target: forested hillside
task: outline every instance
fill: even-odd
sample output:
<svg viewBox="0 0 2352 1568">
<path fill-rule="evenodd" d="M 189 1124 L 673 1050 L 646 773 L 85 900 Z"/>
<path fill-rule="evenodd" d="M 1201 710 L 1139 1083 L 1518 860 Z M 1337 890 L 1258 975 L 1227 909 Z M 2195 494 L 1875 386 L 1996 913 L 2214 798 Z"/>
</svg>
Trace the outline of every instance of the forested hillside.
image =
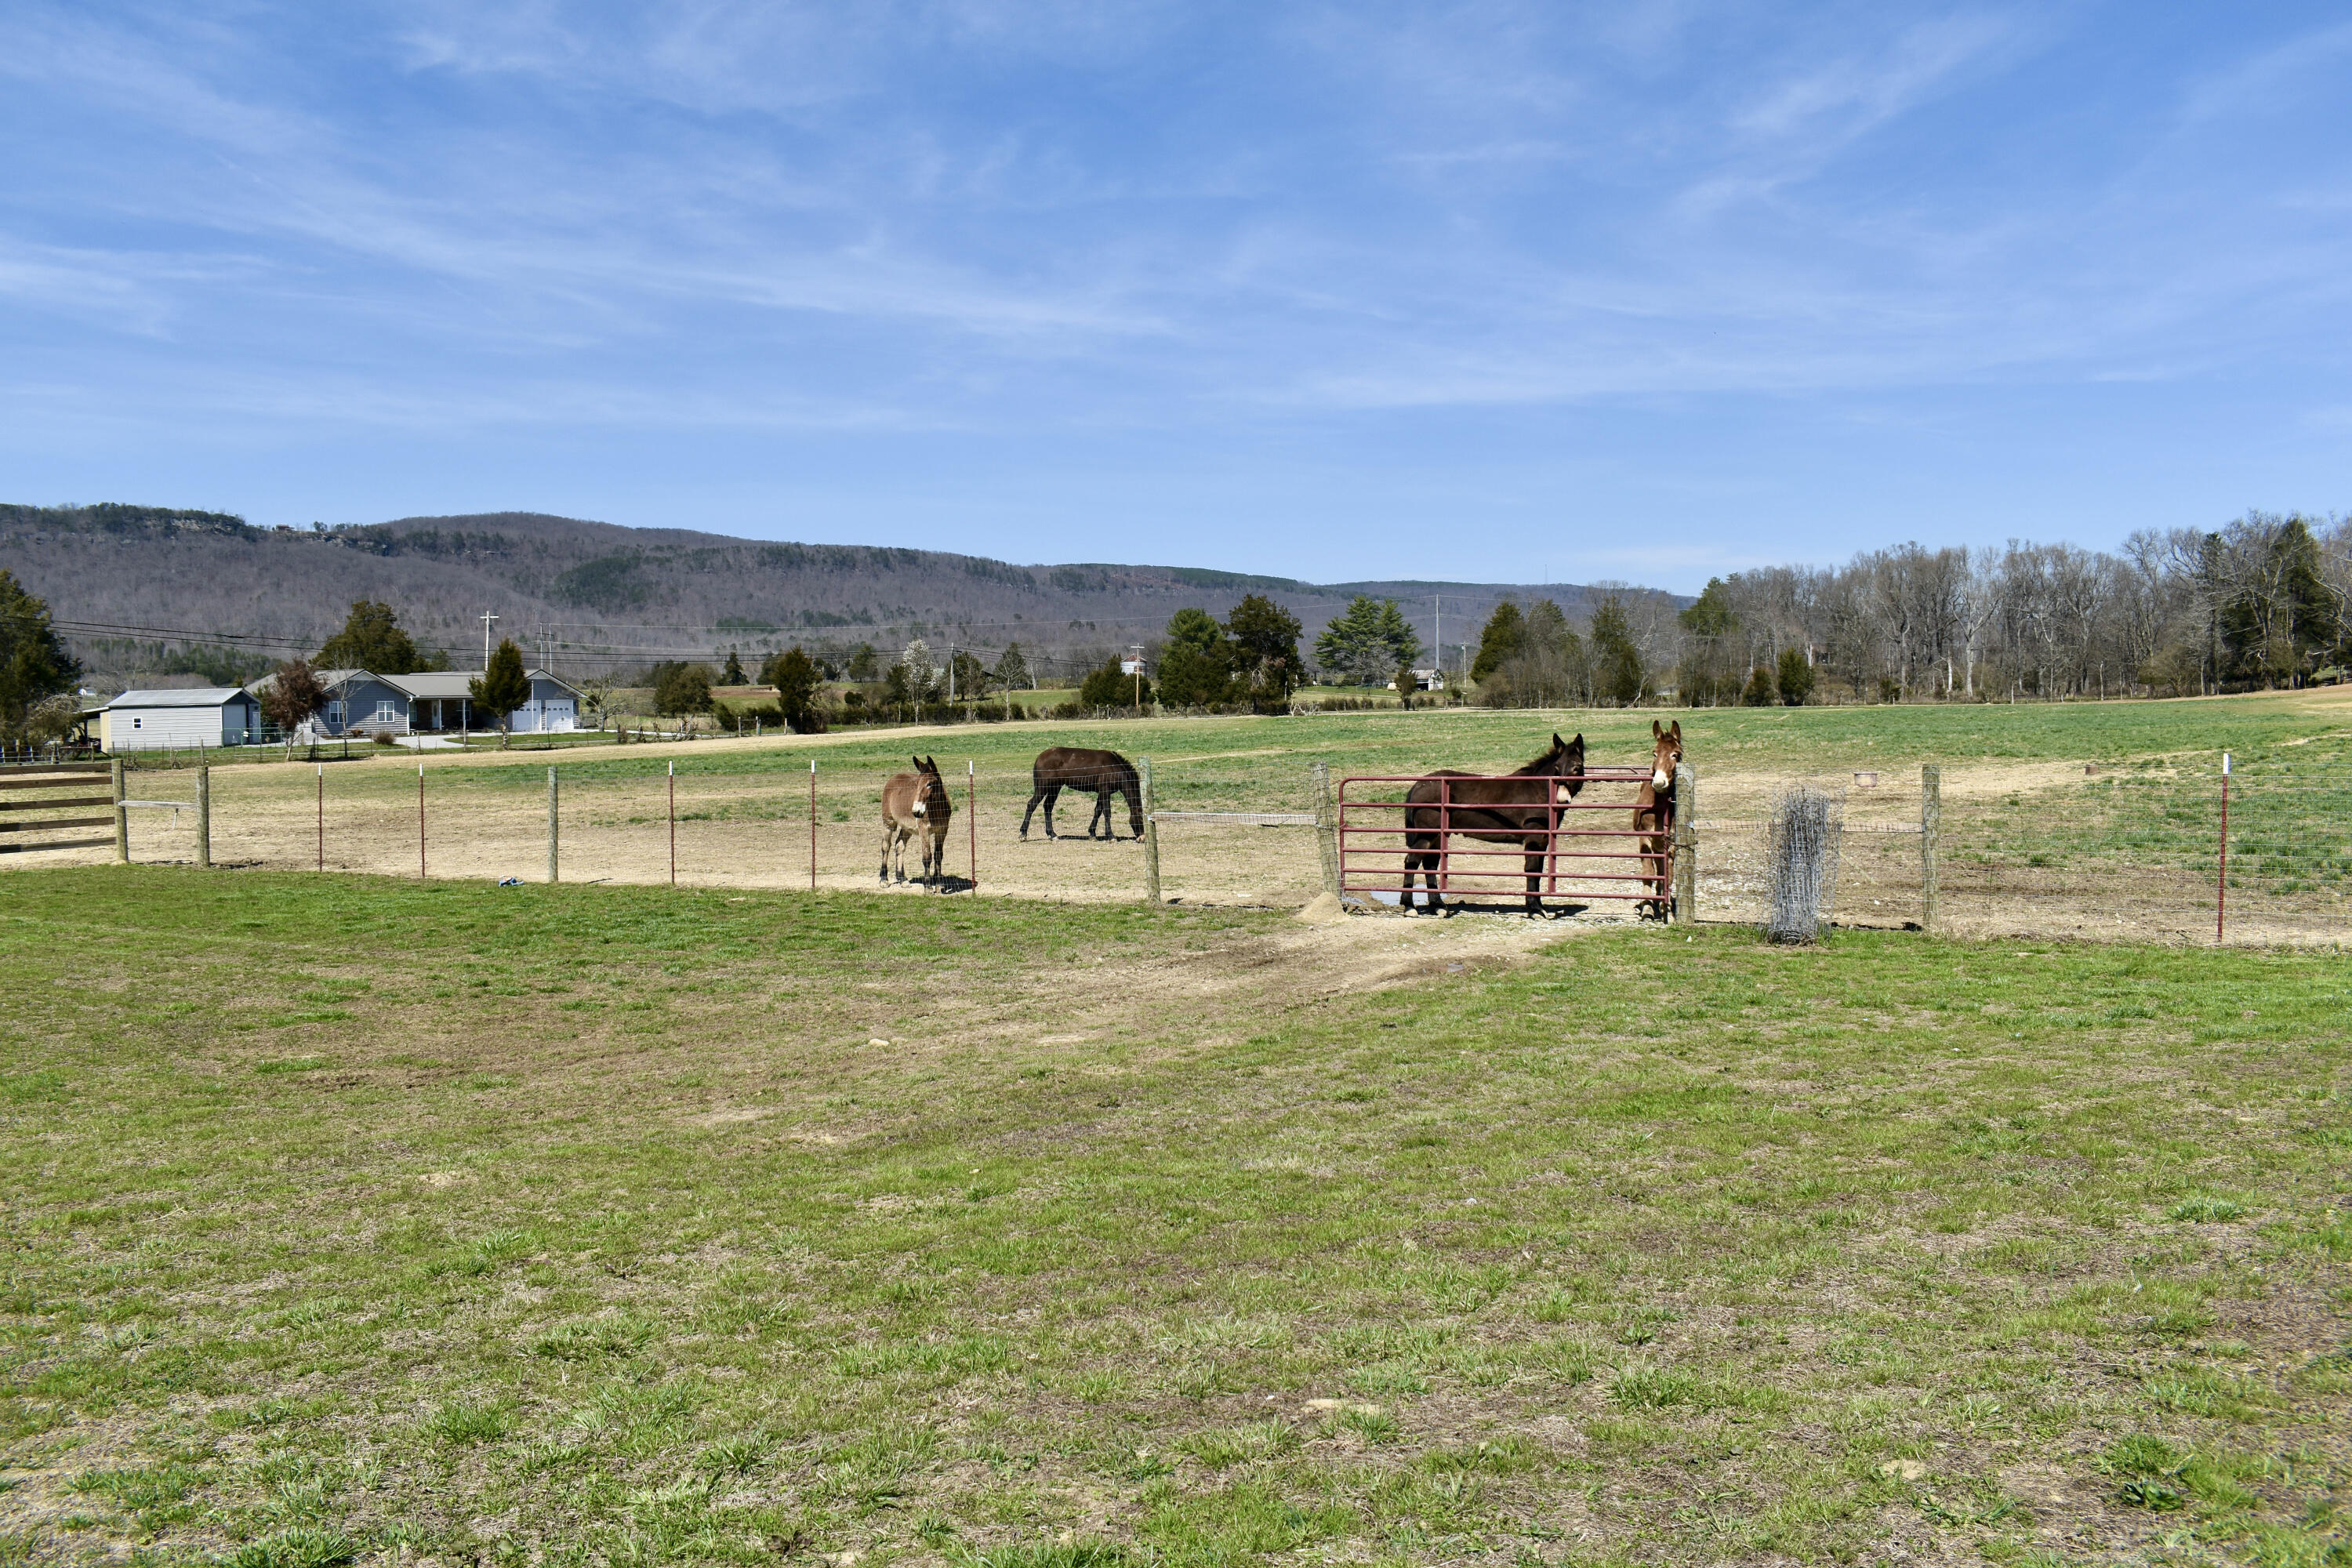
<svg viewBox="0 0 2352 1568">
<path fill-rule="evenodd" d="M 1441 596 L 1445 644 L 1475 643 L 1478 626 L 1502 597 L 1549 595 L 1578 615 L 1590 595 L 1584 587 L 1379 581 L 1322 584 L 1202 569 L 1096 563 L 1017 565 L 982 557 L 879 546 L 763 542 L 682 530 L 642 530 L 527 512 L 420 518 L 318 531 L 263 530 L 228 514 L 123 505 L 51 508 L 0 504 L 0 563 L 47 601 L 100 680 L 225 679 L 288 653 L 315 651 L 360 597 L 389 602 L 422 644 L 445 648 L 459 667 L 478 664 L 484 612 L 535 658 L 583 675 L 623 671 L 668 657 L 757 653 L 796 641 L 844 649 L 864 640 L 894 650 L 914 636 L 991 653 L 1018 640 L 1039 672 L 1072 673 L 1133 642 L 1153 643 L 1175 610 L 1195 605 L 1222 616 L 1244 594 L 1265 594 L 1304 622 L 1307 642 L 1357 594 L 1398 598 L 1425 646 L 1437 640 L 1432 595 Z"/>
</svg>

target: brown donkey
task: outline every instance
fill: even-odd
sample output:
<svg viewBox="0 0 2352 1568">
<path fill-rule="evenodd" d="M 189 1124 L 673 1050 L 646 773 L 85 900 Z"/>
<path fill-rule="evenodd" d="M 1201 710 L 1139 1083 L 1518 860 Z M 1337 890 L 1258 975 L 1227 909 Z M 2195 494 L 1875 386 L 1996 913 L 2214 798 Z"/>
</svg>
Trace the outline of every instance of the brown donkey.
<svg viewBox="0 0 2352 1568">
<path fill-rule="evenodd" d="M 887 884 L 890 880 L 892 852 L 898 851 L 898 881 L 905 883 L 904 849 L 908 839 L 922 836 L 919 852 L 923 881 L 928 890 L 938 890 L 944 873 L 944 847 L 952 813 L 951 798 L 932 758 L 913 756 L 916 772 L 893 774 L 886 783 L 882 793 L 883 837 L 880 879 Z"/>
<path fill-rule="evenodd" d="M 1584 742 L 1581 734 L 1566 742 L 1555 733 L 1549 751 L 1507 775 L 1494 778 L 1444 770 L 1414 784 L 1409 792 L 1401 905 L 1409 912 L 1416 909 L 1412 879 L 1417 870 L 1425 874 L 1431 913 L 1444 912 L 1439 874 L 1448 836 L 1519 845 L 1524 848 L 1528 914 L 1541 914 L 1542 871 L 1555 854 L 1553 834 L 1560 815 L 1557 808 L 1572 799 L 1584 786 Z"/>
<path fill-rule="evenodd" d="M 1635 907 L 1654 913 L 1660 921 L 1670 919 L 1672 907 L 1671 875 L 1672 841 L 1677 806 L 1675 772 L 1683 758 L 1683 740 L 1678 719 L 1669 730 L 1654 720 L 1654 757 L 1650 778 L 1643 785 L 1636 799 L 1633 826 L 1643 837 L 1636 841 L 1643 856 L 1641 873 L 1647 878 L 1651 897 Z"/>
</svg>

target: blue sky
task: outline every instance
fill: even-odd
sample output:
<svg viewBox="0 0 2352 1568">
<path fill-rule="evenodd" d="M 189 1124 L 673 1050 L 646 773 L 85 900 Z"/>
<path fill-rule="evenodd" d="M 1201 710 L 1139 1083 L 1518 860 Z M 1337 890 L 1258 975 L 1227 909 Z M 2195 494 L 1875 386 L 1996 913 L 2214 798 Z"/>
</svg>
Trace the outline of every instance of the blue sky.
<svg viewBox="0 0 2352 1568">
<path fill-rule="evenodd" d="M 234 510 L 265 524 L 519 508 L 766 537 L 925 545 L 1024 560 L 1143 560 L 1306 575 L 1636 581 L 1690 590 L 1713 573 L 1900 542 L 1993 543 L 2013 535 L 2110 545 L 2137 527 L 2216 523 L 2244 510 L 2351 507 L 2352 22 L 2340 6 L 1194 4 L 872 0 L 854 5 L 10 3 L 0 25 L 0 500 L 144 501 Z"/>
</svg>

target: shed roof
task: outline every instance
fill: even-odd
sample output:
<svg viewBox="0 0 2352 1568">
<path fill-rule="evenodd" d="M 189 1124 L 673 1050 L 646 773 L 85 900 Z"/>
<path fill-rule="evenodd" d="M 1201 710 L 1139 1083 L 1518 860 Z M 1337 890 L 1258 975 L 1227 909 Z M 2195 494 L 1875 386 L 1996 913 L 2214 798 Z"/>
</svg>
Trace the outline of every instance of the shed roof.
<svg viewBox="0 0 2352 1568">
<path fill-rule="evenodd" d="M 154 708 L 216 708 L 247 699 L 247 694 L 241 687 L 126 690 L 105 704 L 106 709 Z"/>
</svg>

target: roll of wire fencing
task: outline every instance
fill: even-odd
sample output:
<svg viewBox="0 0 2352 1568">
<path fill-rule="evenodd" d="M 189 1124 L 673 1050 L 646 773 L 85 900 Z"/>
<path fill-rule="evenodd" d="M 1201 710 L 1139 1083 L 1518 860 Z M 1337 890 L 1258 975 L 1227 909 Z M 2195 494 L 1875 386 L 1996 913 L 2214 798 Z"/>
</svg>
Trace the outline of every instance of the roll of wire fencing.
<svg viewBox="0 0 2352 1568">
<path fill-rule="evenodd" d="M 1766 891 L 1762 925 L 1767 940 L 1785 943 L 1813 943 L 1833 907 L 1844 811 L 1843 791 L 1800 784 L 1784 788 L 1773 797 L 1769 820 L 1766 861 Z"/>
</svg>

